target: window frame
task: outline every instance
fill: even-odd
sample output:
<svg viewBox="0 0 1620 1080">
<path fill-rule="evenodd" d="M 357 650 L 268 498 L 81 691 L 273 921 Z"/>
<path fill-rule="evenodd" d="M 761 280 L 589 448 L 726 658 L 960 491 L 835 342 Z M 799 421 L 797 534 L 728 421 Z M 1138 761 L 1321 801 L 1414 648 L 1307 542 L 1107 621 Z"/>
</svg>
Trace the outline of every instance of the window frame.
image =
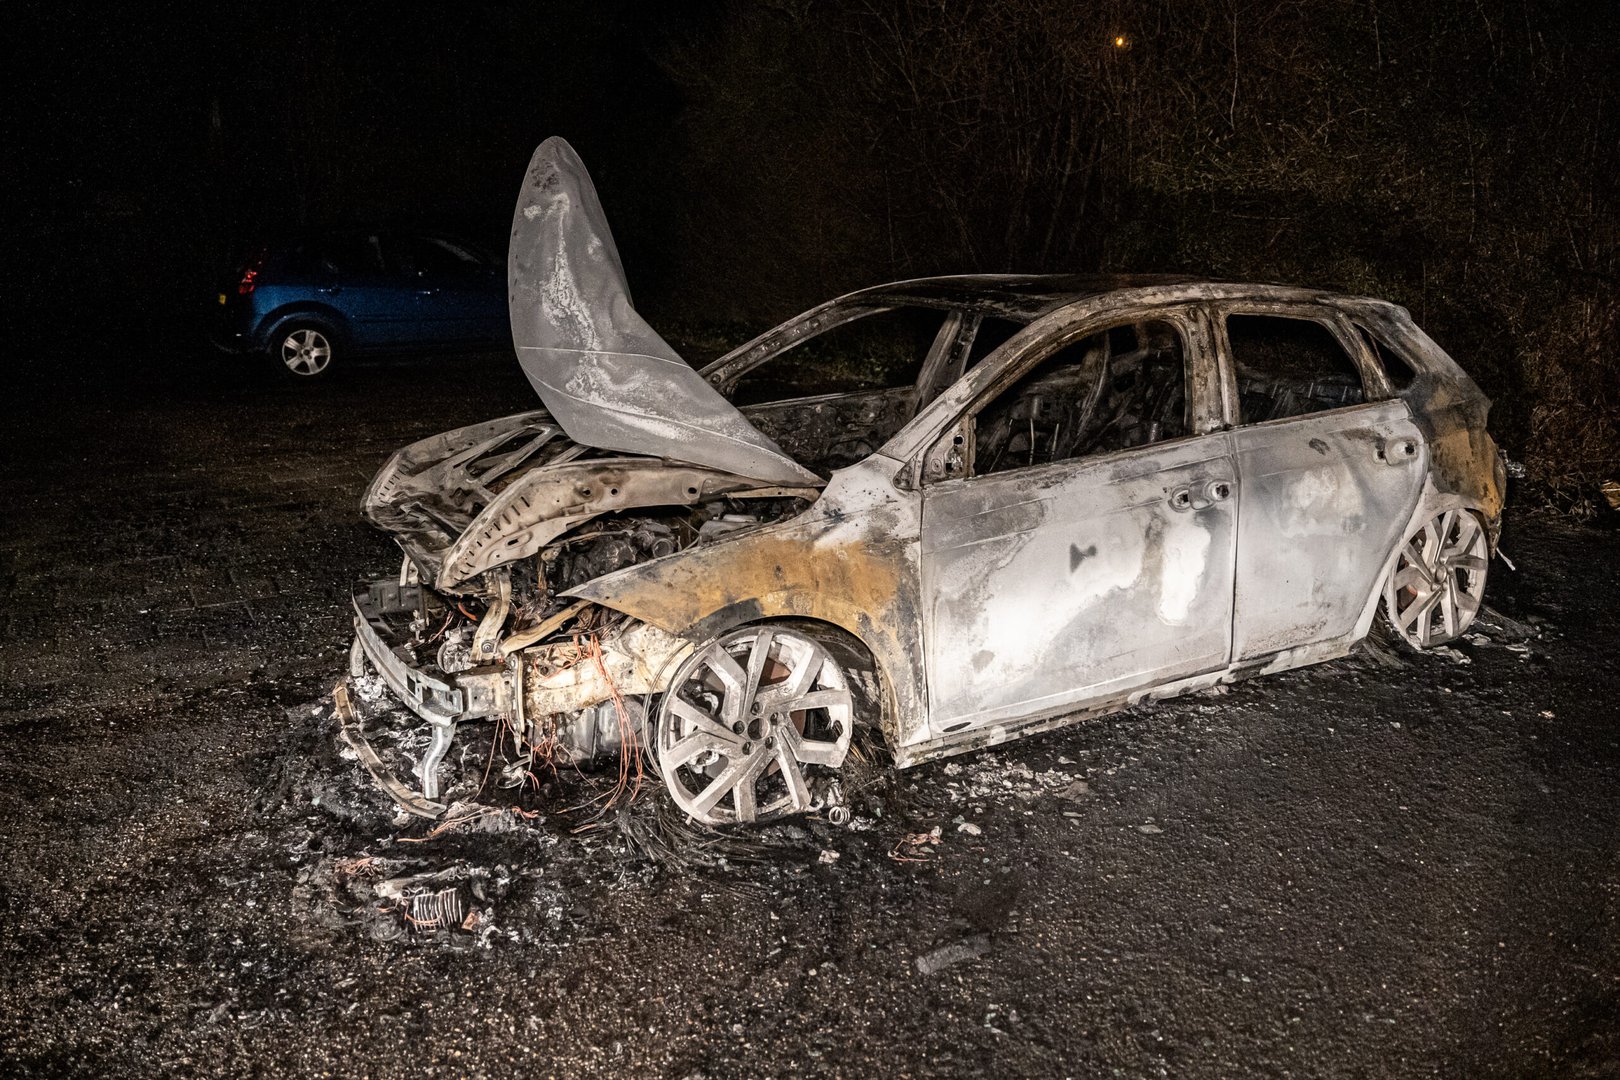
<svg viewBox="0 0 1620 1080">
<path fill-rule="evenodd" d="M 1238 300 L 1207 305 L 1214 347 L 1218 357 L 1225 410 L 1225 425 L 1230 431 L 1297 421 L 1375 404 L 1396 397 L 1382 369 L 1344 313 L 1332 307 L 1283 301 Z M 1363 400 L 1358 403 L 1246 424 L 1241 421 L 1241 403 L 1236 372 L 1236 358 L 1227 333 L 1226 319 L 1232 315 L 1288 318 L 1315 322 L 1328 330 L 1355 367 L 1362 381 Z"/>
<path fill-rule="evenodd" d="M 945 483 L 1016 477 L 1044 469 L 1085 467 L 1125 455 L 1146 452 L 1224 430 L 1228 403 L 1212 350 L 1207 314 L 1203 305 L 1191 300 L 1164 305 L 1138 305 L 1115 309 L 1064 325 L 1061 311 L 1035 321 L 984 358 L 966 378 L 982 370 L 995 372 L 988 382 L 931 437 L 910 464 L 910 474 L 922 488 Z M 982 474 L 974 471 L 974 432 L 978 415 L 1036 367 L 1057 352 L 1089 336 L 1121 326 L 1154 321 L 1167 322 L 1180 335 L 1183 353 L 1184 396 L 1188 434 L 1140 446 Z M 949 468 L 956 448 L 960 448 L 960 472 Z M 1041 325 L 1056 321 L 1056 327 Z"/>
<path fill-rule="evenodd" d="M 297 249 L 299 257 L 305 259 L 312 272 L 331 278 L 361 279 L 374 278 L 388 274 L 389 269 L 381 241 L 375 232 L 331 233 L 319 235 L 300 244 Z M 351 262 L 347 259 L 334 257 L 335 252 L 343 255 L 363 253 L 364 262 Z"/>
<path fill-rule="evenodd" d="M 1372 319 L 1351 313 L 1344 313 L 1344 318 L 1356 340 L 1363 348 L 1369 367 L 1380 376 L 1389 397 L 1403 397 L 1421 386 L 1429 377 L 1430 372 L 1423 359 L 1406 341 L 1397 335 L 1392 335 L 1384 325 Z M 1384 363 L 1377 355 L 1375 344 L 1380 345 L 1408 368 L 1412 375 L 1404 387 L 1397 387 Z"/>
<path fill-rule="evenodd" d="M 422 238 L 425 247 L 438 249 L 449 253 L 458 269 L 463 266 L 471 268 L 471 276 L 476 278 L 483 275 L 488 270 L 488 261 L 471 246 L 447 238 L 434 236 L 426 236 Z M 463 276 L 458 273 L 450 276 Z"/>
<path fill-rule="evenodd" d="M 699 372 L 736 408 L 752 408 L 863 394 L 921 393 L 923 389 L 938 381 L 940 372 L 971 342 L 971 335 L 963 333 L 969 319 L 961 309 L 940 305 L 908 303 L 871 304 L 870 303 L 825 306 L 766 333 L 711 363 Z M 916 378 L 909 384 L 851 390 L 837 390 L 740 406 L 731 399 L 740 380 L 784 355 L 834 330 L 883 313 L 906 310 L 937 315 L 941 324 L 923 359 Z"/>
</svg>

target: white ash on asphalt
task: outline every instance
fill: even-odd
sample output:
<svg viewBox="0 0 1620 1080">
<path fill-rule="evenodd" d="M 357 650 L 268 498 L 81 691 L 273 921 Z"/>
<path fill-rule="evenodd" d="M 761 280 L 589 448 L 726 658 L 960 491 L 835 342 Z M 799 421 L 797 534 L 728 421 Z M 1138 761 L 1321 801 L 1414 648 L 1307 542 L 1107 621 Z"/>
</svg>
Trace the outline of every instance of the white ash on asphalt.
<svg viewBox="0 0 1620 1080">
<path fill-rule="evenodd" d="M 293 896 L 313 927 L 410 947 L 491 948 L 503 945 L 564 949 L 590 934 L 592 899 L 612 890 L 647 888 L 662 875 L 702 875 L 719 888 L 758 889 L 763 880 L 848 871 L 874 859 L 914 867 L 1007 832 L 1007 820 L 1053 813 L 1074 826 L 1123 829 L 1153 838 L 1177 820 L 1176 799 L 1140 786 L 1158 759 L 1196 760 L 1202 742 L 1232 734 L 1233 687 L 1221 686 L 1180 702 L 1147 704 L 1052 739 L 984 750 L 896 775 L 876 767 L 852 779 L 849 820 L 838 827 L 818 817 L 801 817 L 763 826 L 717 829 L 686 820 L 664 797 L 651 767 L 635 790 L 606 805 L 614 790 L 609 776 L 570 769 L 539 775 L 506 762 L 493 725 L 466 726 L 443 770 L 449 805 L 437 820 L 405 814 L 371 782 L 352 750 L 339 739 L 329 698 L 287 712 L 306 732 L 304 751 L 280 758 L 273 815 L 298 870 Z M 353 681 L 355 704 L 380 755 L 407 777 L 427 745 L 425 726 L 394 702 L 382 680 L 374 675 Z M 1341 690 L 1392 666 L 1468 663 L 1448 648 L 1423 657 L 1376 636 L 1357 654 L 1335 665 L 1293 673 L 1296 684 Z M 1485 609 L 1466 648 L 1509 649 L 1523 660 L 1544 629 Z M 1109 730 L 1127 734 L 1125 740 L 1097 738 Z"/>
</svg>

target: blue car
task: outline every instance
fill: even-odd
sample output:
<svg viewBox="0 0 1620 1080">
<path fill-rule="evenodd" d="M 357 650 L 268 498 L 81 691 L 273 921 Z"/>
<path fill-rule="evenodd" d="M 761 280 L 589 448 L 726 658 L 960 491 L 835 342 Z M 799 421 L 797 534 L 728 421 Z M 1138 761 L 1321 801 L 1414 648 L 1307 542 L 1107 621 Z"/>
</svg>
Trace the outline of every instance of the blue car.
<svg viewBox="0 0 1620 1080">
<path fill-rule="evenodd" d="M 261 249 L 245 261 L 217 295 L 216 343 L 229 351 L 265 355 L 291 376 L 309 378 L 325 374 L 337 359 L 364 352 L 402 352 L 443 348 L 496 346 L 510 342 L 504 266 L 474 244 L 445 235 L 414 232 L 364 231 L 328 234 Z"/>
</svg>

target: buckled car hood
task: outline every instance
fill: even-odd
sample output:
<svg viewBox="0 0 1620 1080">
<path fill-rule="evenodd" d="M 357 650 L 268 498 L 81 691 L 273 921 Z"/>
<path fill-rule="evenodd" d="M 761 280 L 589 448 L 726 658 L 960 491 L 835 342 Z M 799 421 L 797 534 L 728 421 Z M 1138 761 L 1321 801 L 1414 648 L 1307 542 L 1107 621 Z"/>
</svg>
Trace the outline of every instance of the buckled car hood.
<svg viewBox="0 0 1620 1080">
<path fill-rule="evenodd" d="M 372 481 L 362 501 L 362 516 L 394 536 L 423 581 L 445 592 L 478 591 L 466 585 L 483 573 L 528 558 L 575 526 L 596 517 L 642 507 L 695 505 L 722 496 L 747 499 L 790 495 L 814 500 L 820 487 L 774 485 L 712 468 L 647 457 L 590 456 L 588 449 L 568 439 L 545 410 L 536 410 L 451 430 L 414 443 L 394 453 Z"/>
<path fill-rule="evenodd" d="M 592 182 L 577 154 L 563 138 L 551 137 L 536 148 L 514 214 L 508 266 L 509 307 L 514 341 L 522 368 L 557 424 L 575 442 L 596 448 L 673 459 L 771 483 L 820 485 L 821 481 L 762 434 L 673 350 L 634 309 L 618 252 Z"/>
</svg>

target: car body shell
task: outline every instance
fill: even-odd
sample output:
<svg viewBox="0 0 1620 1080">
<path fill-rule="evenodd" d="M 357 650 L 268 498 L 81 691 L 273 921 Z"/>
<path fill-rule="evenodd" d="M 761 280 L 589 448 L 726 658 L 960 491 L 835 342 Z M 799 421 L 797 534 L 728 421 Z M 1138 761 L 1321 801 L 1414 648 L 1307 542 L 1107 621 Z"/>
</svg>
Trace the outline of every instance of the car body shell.
<svg viewBox="0 0 1620 1080">
<path fill-rule="evenodd" d="M 264 353 L 295 325 L 318 327 L 346 353 L 405 352 L 499 344 L 510 341 L 504 279 L 497 264 L 475 244 L 447 234 L 393 230 L 327 234 L 264 246 L 222 286 L 215 298 L 212 340 L 225 351 Z M 425 251 L 438 259 L 418 258 Z"/>
<path fill-rule="evenodd" d="M 800 499 L 803 510 L 577 583 L 554 601 L 619 613 L 634 631 L 605 639 L 603 673 L 562 676 L 552 654 L 570 639 L 565 625 L 485 639 L 489 663 L 457 676 L 486 711 L 522 717 L 592 708 L 616 693 L 659 694 L 683 656 L 734 628 L 776 619 L 829 626 L 855 639 L 870 655 L 881 691 L 879 724 L 899 767 L 991 744 L 1153 698 L 1342 656 L 1369 632 L 1385 582 L 1405 541 L 1435 515 L 1457 509 L 1479 517 L 1494 549 L 1504 499 L 1505 471 L 1485 425 L 1489 402 L 1461 369 L 1394 304 L 1311 289 L 1178 278 L 981 276 L 913 280 L 852 293 L 806 313 L 721 358 L 700 373 L 722 391 L 798 342 L 875 311 L 916 306 L 940 311 L 944 324 L 914 386 L 742 408 L 741 412 L 790 452 L 889 411 L 882 446 L 815 486 L 790 487 L 662 457 L 595 457 L 568 442 L 543 410 L 444 434 L 396 453 L 367 491 L 364 513 L 399 538 L 411 575 L 443 595 L 495 596 L 490 582 L 603 516 L 716 499 Z M 1187 434 L 1166 442 L 980 476 L 972 472 L 972 413 L 1057 347 L 1114 324 L 1147 319 L 1173 322 L 1185 342 Z M 1328 329 L 1360 370 L 1363 402 L 1245 426 L 1223 319 L 1229 314 L 1276 314 L 1312 320 Z M 969 371 L 961 371 L 983 318 L 1009 318 L 1025 325 Z M 1400 355 L 1412 375 L 1395 387 L 1376 348 Z"/>
</svg>

